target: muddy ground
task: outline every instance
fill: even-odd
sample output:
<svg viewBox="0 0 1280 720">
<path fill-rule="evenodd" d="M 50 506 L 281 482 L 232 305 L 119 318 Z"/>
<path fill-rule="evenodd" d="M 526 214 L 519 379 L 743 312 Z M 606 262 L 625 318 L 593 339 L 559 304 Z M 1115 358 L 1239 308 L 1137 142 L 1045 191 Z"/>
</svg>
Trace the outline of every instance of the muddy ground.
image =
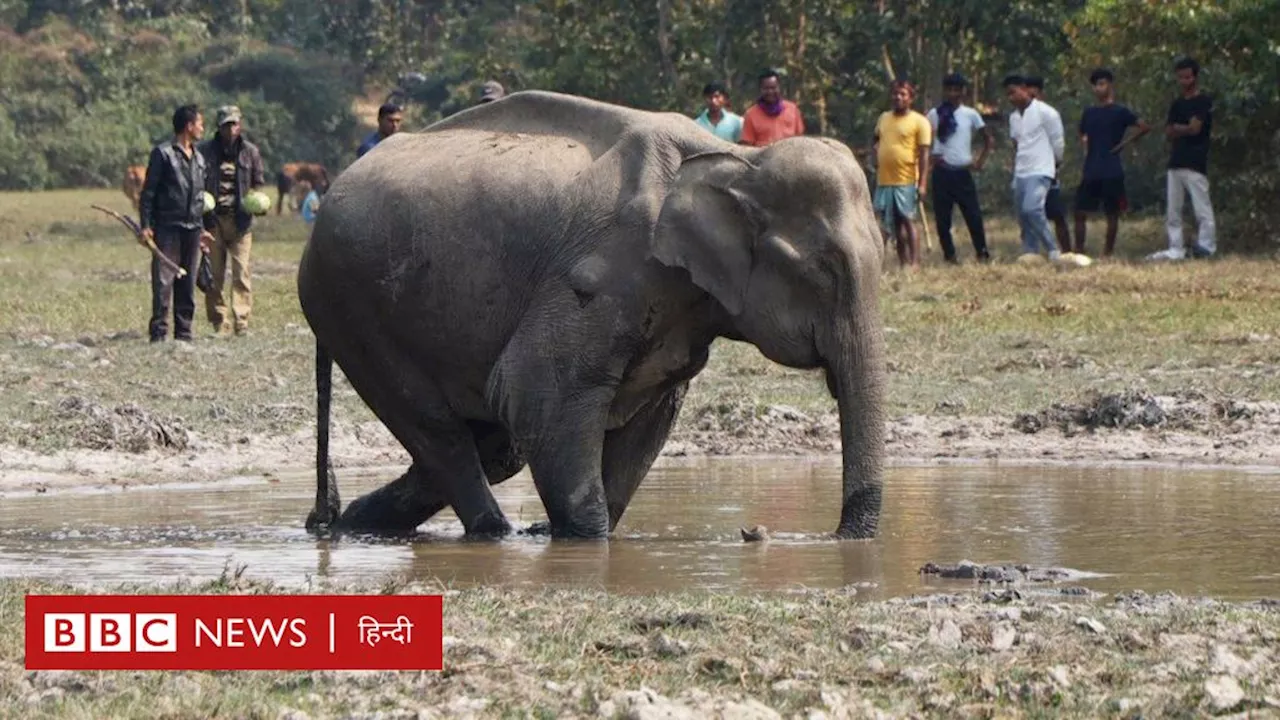
<svg viewBox="0 0 1280 720">
<path fill-rule="evenodd" d="M 889 419 L 887 445 L 890 460 L 905 463 L 940 463 L 962 461 L 1018 463 L 1154 464 L 1192 466 L 1280 467 L 1280 403 L 1236 401 L 1189 393 L 1166 397 L 1133 392 L 1096 396 L 1080 404 L 1057 403 L 1038 412 L 991 416 L 965 415 L 963 407 L 941 405 L 934 414 L 903 415 Z M 180 417 L 157 416 L 134 404 L 107 406 L 75 395 L 52 404 L 48 420 L 59 432 L 74 438 L 77 447 L 51 452 L 0 445 L 0 492 L 43 492 L 72 487 L 125 487 L 142 484 L 213 481 L 239 475 L 268 475 L 308 469 L 314 450 L 314 433 L 306 429 L 278 435 L 248 435 L 228 441 L 205 437 Z M 678 426 L 663 451 L 663 457 L 839 454 L 839 421 L 834 413 L 807 413 L 790 406 L 723 403 L 686 406 Z M 407 466 L 408 455 L 378 421 L 338 422 L 334 425 L 332 452 L 337 467 Z"/>
</svg>

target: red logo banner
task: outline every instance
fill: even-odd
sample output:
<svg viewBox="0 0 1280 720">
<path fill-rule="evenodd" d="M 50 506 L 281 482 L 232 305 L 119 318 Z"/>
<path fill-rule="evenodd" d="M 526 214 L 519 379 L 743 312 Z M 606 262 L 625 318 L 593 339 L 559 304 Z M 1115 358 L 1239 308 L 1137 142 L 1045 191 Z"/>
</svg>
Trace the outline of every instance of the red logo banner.
<svg viewBox="0 0 1280 720">
<path fill-rule="evenodd" d="M 26 669 L 46 670 L 442 670 L 442 596 L 419 595 L 28 595 L 25 599 L 25 631 Z"/>
</svg>

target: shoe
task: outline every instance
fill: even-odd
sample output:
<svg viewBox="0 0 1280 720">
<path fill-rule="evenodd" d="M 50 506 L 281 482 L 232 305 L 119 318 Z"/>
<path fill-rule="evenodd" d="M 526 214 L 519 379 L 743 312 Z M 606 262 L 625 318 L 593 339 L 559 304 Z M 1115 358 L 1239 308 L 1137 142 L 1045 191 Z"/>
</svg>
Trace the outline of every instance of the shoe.
<svg viewBox="0 0 1280 720">
<path fill-rule="evenodd" d="M 1191 256 L 1194 258 L 1206 258 L 1210 257 L 1214 254 L 1213 251 L 1207 250 L 1197 244 L 1193 244 L 1191 247 Z"/>
<path fill-rule="evenodd" d="M 193 337 L 189 335 L 182 336 L 175 336 L 175 341 L 182 342 L 190 343 L 194 341 Z"/>
<path fill-rule="evenodd" d="M 1056 262 L 1060 260 L 1062 253 L 1058 250 L 1053 250 L 1048 252 L 1048 258 L 1050 262 Z"/>
<path fill-rule="evenodd" d="M 234 332 L 236 336 L 245 336 L 249 334 L 249 331 L 247 326 L 242 325 L 235 327 Z"/>
<path fill-rule="evenodd" d="M 1170 248 L 1165 250 L 1152 253 L 1145 258 L 1149 261 L 1179 261 L 1185 259 L 1185 254 L 1183 250 Z"/>
<path fill-rule="evenodd" d="M 990 264 L 992 260 L 989 253 L 984 253 L 977 256 L 977 261 L 982 264 Z"/>
<path fill-rule="evenodd" d="M 166 341 L 166 336 L 151 336 L 149 341 L 154 344 L 155 343 L 162 343 Z"/>
</svg>

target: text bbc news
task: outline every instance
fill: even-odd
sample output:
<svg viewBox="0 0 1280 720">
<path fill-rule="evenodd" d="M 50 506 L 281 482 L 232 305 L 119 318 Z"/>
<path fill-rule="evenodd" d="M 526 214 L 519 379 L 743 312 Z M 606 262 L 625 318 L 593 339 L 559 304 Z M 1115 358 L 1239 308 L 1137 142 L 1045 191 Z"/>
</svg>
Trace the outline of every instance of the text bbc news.
<svg viewBox="0 0 1280 720">
<path fill-rule="evenodd" d="M 26 597 L 27 669 L 300 669 L 442 669 L 442 598 L 438 596 L 318 596 L 314 595 L 184 596 L 52 596 L 30 595 Z"/>
</svg>

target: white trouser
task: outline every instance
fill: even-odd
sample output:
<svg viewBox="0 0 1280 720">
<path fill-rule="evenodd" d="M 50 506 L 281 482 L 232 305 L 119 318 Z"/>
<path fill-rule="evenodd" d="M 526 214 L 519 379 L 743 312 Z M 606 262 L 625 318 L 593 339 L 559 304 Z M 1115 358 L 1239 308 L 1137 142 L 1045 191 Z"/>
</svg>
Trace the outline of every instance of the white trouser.
<svg viewBox="0 0 1280 720">
<path fill-rule="evenodd" d="M 1197 246 L 1210 253 L 1216 252 L 1215 228 L 1214 215 L 1210 197 L 1209 179 L 1203 174 L 1189 169 L 1171 169 L 1167 175 L 1167 208 L 1166 223 L 1170 250 L 1180 254 L 1186 251 L 1183 236 L 1183 210 L 1185 198 L 1189 193 L 1198 227 Z"/>
</svg>

